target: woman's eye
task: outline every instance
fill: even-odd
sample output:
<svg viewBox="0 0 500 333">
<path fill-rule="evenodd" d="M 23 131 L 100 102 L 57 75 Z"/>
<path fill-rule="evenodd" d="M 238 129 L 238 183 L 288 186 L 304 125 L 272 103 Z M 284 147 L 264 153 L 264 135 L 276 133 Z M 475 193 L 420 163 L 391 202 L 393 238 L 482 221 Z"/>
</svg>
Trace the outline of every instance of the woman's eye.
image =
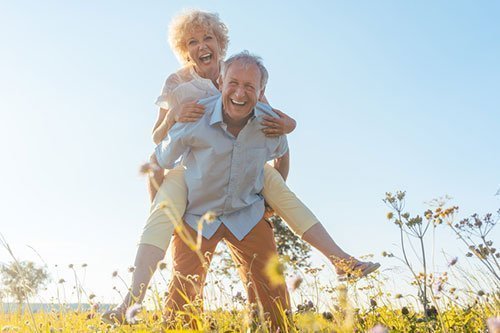
<svg viewBox="0 0 500 333">
<path fill-rule="evenodd" d="M 188 40 L 188 45 L 190 45 L 191 46 L 196 44 L 196 40 L 190 40 L 189 42 Z"/>
<path fill-rule="evenodd" d="M 213 38 L 212 36 L 205 36 L 204 40 L 205 38 L 205 41 L 210 40 L 214 39 Z"/>
</svg>

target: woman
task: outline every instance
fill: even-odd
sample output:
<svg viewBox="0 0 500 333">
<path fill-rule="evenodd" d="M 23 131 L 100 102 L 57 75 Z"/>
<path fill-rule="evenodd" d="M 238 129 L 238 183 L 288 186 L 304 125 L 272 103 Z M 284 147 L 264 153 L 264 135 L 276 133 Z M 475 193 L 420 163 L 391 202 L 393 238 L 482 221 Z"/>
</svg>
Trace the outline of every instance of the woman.
<svg viewBox="0 0 500 333">
<path fill-rule="evenodd" d="M 163 139 L 175 122 L 195 122 L 203 115 L 204 107 L 196 103 L 196 100 L 219 94 L 217 81 L 221 68 L 221 62 L 225 56 L 229 40 L 227 27 L 220 20 L 217 14 L 194 10 L 176 16 L 169 27 L 169 43 L 183 65 L 181 69 L 168 77 L 156 104 L 160 107 L 158 119 L 153 130 L 153 140 L 157 144 Z M 150 215 L 142 234 L 136 257 L 131 289 L 121 304 L 103 315 L 103 320 L 123 322 L 126 309 L 133 303 L 142 302 L 146 288 L 158 263 L 164 256 L 173 232 L 173 224 L 163 211 L 165 200 L 178 218 L 183 216 L 186 205 L 187 191 L 181 167 L 169 171 L 164 175 L 162 171 L 155 173 L 150 185 L 150 192 L 153 202 Z M 266 201 L 288 224 L 294 232 L 329 258 L 340 277 L 346 277 L 348 270 L 361 277 L 375 271 L 380 265 L 376 263 L 358 261 L 338 247 L 315 216 L 290 190 L 284 182 L 288 173 L 288 156 L 276 161 L 274 168 L 266 164 L 264 175 L 265 179 L 263 194 Z M 289 134 L 295 127 L 295 121 L 280 111 L 274 110 L 280 115 L 281 119 L 267 118 L 263 123 L 265 135 L 274 136 Z M 161 185 L 156 195 L 155 183 Z"/>
</svg>

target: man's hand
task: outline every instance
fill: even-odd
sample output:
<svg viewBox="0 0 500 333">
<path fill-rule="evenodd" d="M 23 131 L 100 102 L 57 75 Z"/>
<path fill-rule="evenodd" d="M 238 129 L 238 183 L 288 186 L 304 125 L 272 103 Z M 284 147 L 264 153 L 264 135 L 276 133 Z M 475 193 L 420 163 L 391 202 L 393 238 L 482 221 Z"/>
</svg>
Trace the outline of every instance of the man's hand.
<svg viewBox="0 0 500 333">
<path fill-rule="evenodd" d="M 171 112 L 174 118 L 175 122 L 195 122 L 201 118 L 204 114 L 205 110 L 205 106 L 197 103 L 197 101 L 192 101 L 194 102 L 189 102 L 181 104 L 173 108 Z"/>
<path fill-rule="evenodd" d="M 270 116 L 263 116 L 264 120 L 261 124 L 266 127 L 262 130 L 264 134 L 268 137 L 276 137 L 287 134 L 291 133 L 295 129 L 296 125 L 296 121 L 284 113 L 277 109 L 272 110 L 279 115 L 279 118 L 275 118 Z"/>
</svg>

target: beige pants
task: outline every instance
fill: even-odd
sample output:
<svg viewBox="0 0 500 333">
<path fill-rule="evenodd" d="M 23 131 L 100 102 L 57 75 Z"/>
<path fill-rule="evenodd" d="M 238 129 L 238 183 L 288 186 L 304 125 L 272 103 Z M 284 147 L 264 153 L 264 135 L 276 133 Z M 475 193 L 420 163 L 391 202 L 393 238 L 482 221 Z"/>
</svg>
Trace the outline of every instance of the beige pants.
<svg viewBox="0 0 500 333">
<path fill-rule="evenodd" d="M 173 218 L 181 224 L 187 203 L 187 188 L 184 179 L 184 168 L 178 167 L 167 172 L 164 179 L 152 204 L 150 214 L 140 239 L 139 244 L 146 244 L 153 245 L 166 251 L 171 240 L 174 229 Z M 313 214 L 288 187 L 282 177 L 272 166 L 265 164 L 264 171 L 264 184 L 263 195 L 266 201 L 277 214 L 282 217 L 292 230 L 300 236 L 311 227 L 320 221 Z"/>
</svg>

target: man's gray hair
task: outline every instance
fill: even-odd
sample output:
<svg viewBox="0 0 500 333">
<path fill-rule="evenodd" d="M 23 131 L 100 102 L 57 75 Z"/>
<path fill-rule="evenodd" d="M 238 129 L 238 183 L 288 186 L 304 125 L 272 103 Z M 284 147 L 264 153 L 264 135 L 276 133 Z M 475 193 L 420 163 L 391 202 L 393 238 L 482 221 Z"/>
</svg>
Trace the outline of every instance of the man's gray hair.
<svg viewBox="0 0 500 333">
<path fill-rule="evenodd" d="M 243 63 L 244 65 L 248 65 L 252 64 L 256 65 L 259 69 L 261 74 L 261 90 L 265 88 L 268 80 L 269 75 L 267 70 L 263 64 L 262 58 L 256 55 L 250 53 L 246 50 L 241 52 L 233 55 L 228 58 L 223 64 L 221 71 L 222 78 L 224 79 L 227 72 L 229 68 L 233 63 L 237 61 Z"/>
</svg>

